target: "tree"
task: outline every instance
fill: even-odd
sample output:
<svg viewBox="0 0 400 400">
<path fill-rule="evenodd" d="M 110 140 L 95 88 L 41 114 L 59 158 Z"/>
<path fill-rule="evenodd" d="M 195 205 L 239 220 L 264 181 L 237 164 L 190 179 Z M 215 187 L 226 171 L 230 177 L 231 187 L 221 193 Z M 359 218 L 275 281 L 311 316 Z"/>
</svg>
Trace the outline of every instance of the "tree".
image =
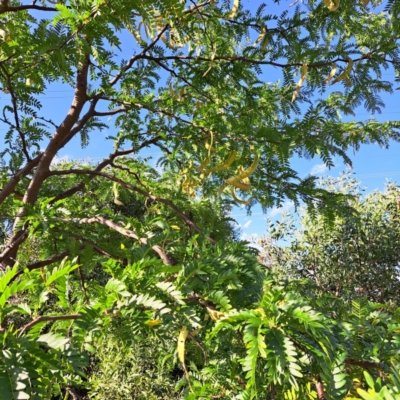
<svg viewBox="0 0 400 400">
<path fill-rule="evenodd" d="M 348 197 L 318 188 L 314 176 L 302 180 L 288 163 L 292 156 L 319 157 L 329 166 L 336 155 L 351 163 L 345 151 L 370 141 L 384 146 L 398 137 L 398 122 L 344 121 L 338 115 L 350 115 L 359 104 L 376 113 L 383 105 L 378 93 L 393 90 L 393 84 L 381 79 L 383 69 L 399 70 L 397 2 L 389 2 L 387 12 L 374 12 L 376 5 L 316 2 L 285 9 L 283 15 L 266 14 L 262 4 L 253 15 L 238 1 L 219 3 L 213 0 L 201 2 L 174 0 L 132 2 L 113 0 L 99 1 L 34 2 L 28 5 L 15 1 L 3 1 L 0 6 L 0 83 L 7 101 L 0 119 L 6 130 L 0 171 L 1 255 L 0 299 L 2 348 L 5 359 L 0 374 L 5 398 L 48 398 L 61 395 L 77 396 L 82 388 L 88 391 L 84 369 L 94 345 L 102 346 L 104 336 L 113 334 L 121 340 L 148 340 L 153 335 L 169 344 L 181 337 L 178 353 L 184 396 L 253 396 L 260 385 L 253 367 L 259 363 L 270 371 L 271 363 L 263 364 L 264 313 L 274 309 L 283 325 L 311 342 L 330 329 L 330 319 L 315 312 L 315 327 L 305 320 L 300 328 L 294 315 L 304 308 L 309 299 L 287 297 L 276 287 L 276 298 L 270 300 L 265 292 L 270 279 L 258 264 L 253 251 L 237 240 L 226 215 L 233 203 L 250 207 L 258 201 L 265 209 L 287 198 L 321 208 L 329 218 Z M 108 127 L 108 119 L 113 118 L 112 154 L 97 165 L 55 163 L 55 155 L 80 135 L 82 146 L 89 146 L 96 133 Z M 333 337 L 322 343 L 328 354 L 317 354 L 308 348 L 296 354 L 320 360 L 309 367 L 300 360 L 292 369 L 304 368 L 312 380 L 319 372 L 331 398 L 338 398 L 329 370 L 334 370 L 337 360 L 332 356 L 336 345 Z M 57 82 L 70 89 L 72 105 L 62 117 L 41 111 L 40 98 Z M 287 369 L 276 366 L 268 385 L 261 386 L 260 395 L 276 390 L 306 392 L 296 379 L 282 378 Z M 201 362 L 191 365 L 189 373 L 184 358 L 186 335 L 203 350 L 205 345 L 215 367 L 208 370 Z M 217 329 L 239 331 L 227 341 L 215 331 L 220 341 L 202 345 L 188 328 L 199 329 L 202 342 L 207 340 L 213 326 L 201 324 L 204 314 L 222 322 Z M 140 151 L 153 145 L 163 153 L 161 175 L 139 158 Z M 275 347 L 286 363 L 294 349 L 285 345 L 290 338 L 281 336 Z M 274 67 L 280 69 L 284 83 L 268 84 L 262 75 Z M 202 377 L 214 377 L 201 389 L 193 376 L 196 367 Z M 294 308 L 286 309 L 281 305 L 290 300 Z M 231 377 L 244 366 L 246 373 Z M 255 317 L 259 334 L 253 335 Z M 223 363 L 229 353 L 231 364 Z M 324 98 L 315 98 L 318 90 Z"/>
<path fill-rule="evenodd" d="M 344 300 L 362 297 L 370 301 L 393 307 L 399 306 L 400 280 L 399 272 L 400 252 L 399 209 L 400 189 L 395 183 L 388 184 L 384 192 L 375 191 L 364 196 L 359 182 L 346 173 L 337 179 L 327 179 L 322 183 L 326 188 L 353 195 L 348 201 L 348 211 L 334 220 L 329 229 L 326 229 L 326 222 L 321 214 L 311 214 L 304 212 L 299 222 L 300 228 L 290 217 L 270 226 L 270 236 L 268 241 L 264 241 L 264 250 L 261 257 L 268 260 L 268 265 L 282 274 L 302 278 L 310 278 L 318 288 Z M 292 238 L 289 246 L 280 246 L 276 244 L 283 238 Z"/>
</svg>

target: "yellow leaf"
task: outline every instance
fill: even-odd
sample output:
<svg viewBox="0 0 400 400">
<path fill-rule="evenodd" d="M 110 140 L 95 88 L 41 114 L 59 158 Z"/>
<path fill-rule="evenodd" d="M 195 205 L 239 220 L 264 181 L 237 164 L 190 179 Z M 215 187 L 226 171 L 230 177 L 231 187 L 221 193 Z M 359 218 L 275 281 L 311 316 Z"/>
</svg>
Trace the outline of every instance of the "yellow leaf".
<svg viewBox="0 0 400 400">
<path fill-rule="evenodd" d="M 147 325 L 150 327 L 156 326 L 160 324 L 161 322 L 161 320 L 150 320 L 146 322 L 146 326 Z"/>
<path fill-rule="evenodd" d="M 122 248 L 120 249 L 125 249 L 125 246 L 122 242 L 120 246 Z"/>
<path fill-rule="evenodd" d="M 180 230 L 180 227 L 176 225 L 171 225 L 171 228 L 175 230 Z"/>
</svg>

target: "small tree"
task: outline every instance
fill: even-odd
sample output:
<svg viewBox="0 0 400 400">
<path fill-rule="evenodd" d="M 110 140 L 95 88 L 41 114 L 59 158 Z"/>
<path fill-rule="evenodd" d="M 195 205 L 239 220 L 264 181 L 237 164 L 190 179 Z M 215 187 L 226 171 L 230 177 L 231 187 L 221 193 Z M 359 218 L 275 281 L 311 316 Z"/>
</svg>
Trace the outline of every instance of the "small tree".
<svg viewBox="0 0 400 400">
<path fill-rule="evenodd" d="M 394 183 L 387 184 L 384 192 L 375 191 L 365 195 L 358 182 L 349 175 L 344 175 L 339 179 L 328 178 L 322 184 L 331 190 L 337 190 L 354 196 L 348 202 L 348 212 L 335 219 L 327 230 L 324 215 L 304 212 L 300 219 L 298 229 L 290 218 L 269 226 L 272 241 L 265 241 L 264 258 L 268 254 L 271 267 L 299 278 L 308 277 L 321 289 L 343 299 L 363 297 L 370 301 L 399 306 L 400 282 L 400 203 L 400 188 Z M 278 239 L 291 236 L 293 239 L 288 247 L 276 246 Z"/>
</svg>

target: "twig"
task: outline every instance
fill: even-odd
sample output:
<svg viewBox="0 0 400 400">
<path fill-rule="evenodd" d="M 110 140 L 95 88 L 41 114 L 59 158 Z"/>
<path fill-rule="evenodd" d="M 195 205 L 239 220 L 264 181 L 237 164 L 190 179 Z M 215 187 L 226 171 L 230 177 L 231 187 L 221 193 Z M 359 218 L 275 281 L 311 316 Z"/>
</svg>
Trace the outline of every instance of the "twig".
<svg viewBox="0 0 400 400">
<path fill-rule="evenodd" d="M 188 337 L 189 336 L 191 340 L 193 340 L 196 345 L 200 348 L 203 354 L 204 360 L 204 365 L 208 364 L 207 363 L 207 358 L 206 353 L 204 349 L 201 345 L 199 341 L 190 333 L 188 333 Z"/>
<path fill-rule="evenodd" d="M 317 394 L 319 400 L 325 400 L 323 384 L 320 376 L 319 375 L 316 383 L 315 383 Z"/>
</svg>

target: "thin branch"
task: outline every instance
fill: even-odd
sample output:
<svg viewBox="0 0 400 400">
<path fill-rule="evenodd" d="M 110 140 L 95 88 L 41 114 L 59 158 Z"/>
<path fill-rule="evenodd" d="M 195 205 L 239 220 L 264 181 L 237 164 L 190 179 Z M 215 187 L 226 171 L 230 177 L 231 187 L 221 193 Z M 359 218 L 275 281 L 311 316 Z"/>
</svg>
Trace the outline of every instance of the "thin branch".
<svg viewBox="0 0 400 400">
<path fill-rule="evenodd" d="M 81 315 L 83 314 L 73 314 L 71 315 L 51 316 L 41 316 L 37 318 L 29 323 L 18 329 L 19 334 L 20 333 L 25 333 L 29 331 L 32 327 L 39 323 L 44 322 L 52 321 L 67 320 L 75 320 L 83 316 Z"/>
<path fill-rule="evenodd" d="M 127 112 L 128 110 L 125 108 L 118 108 L 120 109 L 116 109 L 109 111 L 105 112 L 101 112 L 95 111 L 93 115 L 94 116 L 106 116 L 115 115 L 123 112 Z"/>
<path fill-rule="evenodd" d="M 59 126 L 50 119 L 47 119 L 43 117 L 37 116 L 36 115 L 36 119 L 38 119 L 42 120 L 47 123 L 52 125 L 55 129 L 58 129 Z"/>
<path fill-rule="evenodd" d="M 277 67 L 283 68 L 287 68 L 299 66 L 304 65 L 300 62 L 286 64 L 269 61 L 257 60 L 248 58 L 241 56 L 236 57 L 218 56 L 211 58 L 199 56 L 183 56 L 175 55 L 160 57 L 156 57 L 144 55 L 142 58 L 158 63 L 164 61 L 168 60 L 183 61 L 200 61 L 207 62 L 224 61 L 232 63 L 239 62 L 260 65 L 271 65 Z M 328 62 L 321 62 L 308 64 L 308 68 L 317 68 L 329 65 L 333 63 L 341 61 L 348 63 L 349 59 L 337 57 L 337 58 Z M 370 58 L 370 55 L 364 55 L 360 57 L 353 60 L 355 62 L 365 59 Z"/>
<path fill-rule="evenodd" d="M 158 114 L 162 114 L 168 117 L 174 118 L 175 120 L 192 126 L 195 128 L 199 129 L 204 132 L 211 132 L 211 130 L 204 126 L 199 125 L 191 121 L 178 116 L 175 113 L 160 109 L 157 109 L 141 103 L 137 103 L 125 101 L 120 100 L 104 96 L 101 96 L 100 99 L 121 104 L 126 106 L 130 106 L 139 109 L 144 109 L 152 112 Z"/>
<path fill-rule="evenodd" d="M 186 224 L 188 226 L 198 233 L 202 233 L 201 229 L 188 217 L 170 200 L 159 197 L 147 192 L 142 189 L 127 183 L 120 179 L 108 174 L 103 172 L 84 170 L 70 169 L 72 170 L 58 171 L 52 171 L 47 174 L 49 176 L 54 176 L 76 174 L 83 174 L 101 176 L 118 183 L 122 186 L 126 188 L 134 191 L 152 200 L 168 205 Z M 216 241 L 208 236 L 209 243 L 216 244 Z M 99 216 L 94 218 L 100 218 Z"/>
<path fill-rule="evenodd" d="M 66 386 L 65 388 L 66 392 L 68 392 L 70 396 L 71 394 L 72 400 L 83 400 L 83 397 L 79 394 L 78 394 L 74 388 L 70 386 Z"/>
<path fill-rule="evenodd" d="M 7 88 L 10 93 L 13 107 L 14 118 L 15 122 L 15 126 L 20 138 L 22 146 L 22 150 L 28 162 L 31 160 L 27 149 L 27 144 L 25 138 L 25 136 L 20 127 L 18 111 L 17 99 L 13 90 L 11 81 L 10 76 L 5 68 L 2 64 L 0 64 L 0 68 L 1 68 L 5 76 L 7 83 Z"/>
<path fill-rule="evenodd" d="M 99 172 L 107 166 L 112 164 L 114 160 L 118 157 L 128 155 L 132 153 L 136 152 L 143 148 L 151 145 L 156 143 L 160 138 L 158 136 L 150 140 L 144 142 L 139 146 L 137 148 L 133 148 L 125 150 L 118 150 L 113 153 L 109 155 L 109 157 L 105 159 L 96 167 L 94 171 Z M 69 189 L 57 195 L 49 204 L 53 204 L 59 200 L 67 198 L 80 191 L 85 187 L 85 182 L 80 182 L 80 183 Z M 89 180 L 93 180 L 95 178 L 95 174 L 89 177 Z"/>
<path fill-rule="evenodd" d="M 0 255 L 0 261 L 3 265 L 1 266 L 3 267 L 7 265 L 12 265 L 14 264 L 16 260 L 15 260 L 18 250 L 19 246 L 27 239 L 28 235 L 28 231 L 26 230 L 21 230 L 12 236 L 12 237 L 4 248 L 3 252 Z M 4 265 L 3 261 L 7 259 L 9 259 L 7 263 Z"/>
<path fill-rule="evenodd" d="M 6 185 L 0 192 L 0 206 L 8 196 L 13 192 L 15 188 L 23 177 L 27 176 L 39 163 L 44 153 L 42 153 L 30 161 L 11 178 Z"/>
<path fill-rule="evenodd" d="M 12 6 L 4 5 L 0 6 L 0 15 L 5 13 L 8 12 L 14 12 L 26 10 L 33 10 L 51 12 L 55 12 L 59 11 L 57 9 L 53 7 L 43 6 L 32 4 L 28 5 L 26 5 Z"/>
<path fill-rule="evenodd" d="M 199 347 L 203 354 L 204 360 L 204 365 L 208 364 L 207 363 L 207 357 L 206 353 L 204 349 L 198 340 L 190 333 L 188 333 L 189 338 Z"/>
<path fill-rule="evenodd" d="M 72 233 L 71 232 L 63 231 L 63 233 L 65 233 L 69 236 L 83 243 L 85 243 L 90 246 L 99 254 L 116 260 L 121 262 L 121 264 L 124 264 L 124 261 L 115 256 L 103 249 L 101 247 L 90 240 L 79 236 Z"/>
<path fill-rule="evenodd" d="M 383 370 L 384 368 L 383 366 L 372 362 L 360 360 L 360 361 L 349 359 L 350 360 L 345 360 L 345 364 L 350 365 L 356 366 L 360 367 L 364 369 L 374 369 Z"/>
<path fill-rule="evenodd" d="M 132 67 L 133 63 L 139 59 L 143 58 L 146 52 L 147 52 L 152 49 L 161 38 L 162 36 L 168 28 L 168 25 L 165 25 L 161 30 L 153 41 L 147 46 L 146 46 L 140 54 L 132 56 L 131 58 L 123 68 L 109 83 L 110 87 L 113 87 L 122 77 L 124 73 Z"/>
<path fill-rule="evenodd" d="M 140 238 L 133 230 L 126 229 L 114 222 L 110 220 L 100 216 L 94 216 L 96 217 L 77 219 L 71 219 L 71 220 L 63 218 L 59 219 L 65 222 L 75 222 L 81 224 L 93 224 L 98 223 L 116 231 L 122 235 L 133 239 L 137 240 L 140 245 L 143 244 L 147 246 L 148 242 L 146 238 Z M 169 257 L 159 245 L 155 245 L 150 248 L 159 255 L 159 256 L 166 265 L 175 265 L 174 261 Z"/>
<path fill-rule="evenodd" d="M 30 271 L 41 268 L 61 260 L 68 256 L 70 252 L 69 250 L 65 250 L 48 258 L 44 260 L 38 261 L 34 263 L 27 265 L 26 268 Z"/>
</svg>

